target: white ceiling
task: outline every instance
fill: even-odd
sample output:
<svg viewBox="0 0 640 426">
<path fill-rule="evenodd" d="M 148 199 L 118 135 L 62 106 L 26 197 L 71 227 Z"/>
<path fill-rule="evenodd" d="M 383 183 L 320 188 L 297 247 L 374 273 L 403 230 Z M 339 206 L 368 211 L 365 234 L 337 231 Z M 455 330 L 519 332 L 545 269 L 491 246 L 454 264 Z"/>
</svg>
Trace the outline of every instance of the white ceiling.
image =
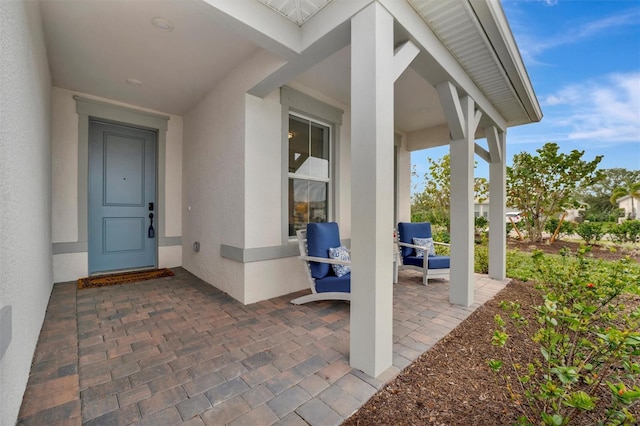
<svg viewBox="0 0 640 426">
<path fill-rule="evenodd" d="M 262 49 L 256 43 L 269 49 L 274 54 L 291 55 L 292 50 L 271 50 L 280 34 L 296 34 L 281 27 L 287 23 L 281 16 L 299 25 L 310 19 L 319 19 L 321 14 L 316 14 L 333 0 L 227 0 L 234 3 L 221 3 L 225 10 L 221 11 L 202 0 L 41 0 L 42 15 L 53 85 L 59 87 L 172 114 L 182 115 L 241 63 Z M 409 0 L 412 6 L 448 47 L 490 101 L 512 122 L 527 122 L 520 99 L 500 65 L 505 58 L 497 58 L 482 30 L 472 18 L 474 14 L 466 0 Z M 414 63 L 414 68 L 408 68 L 395 84 L 395 128 L 406 133 L 446 123 L 436 91 L 425 79 L 438 80 L 447 76 L 425 77 L 424 66 L 433 73 L 439 69 L 424 61 L 416 68 L 422 53 Z M 348 46 L 294 78 L 297 84 L 346 105 L 350 105 L 350 50 Z M 244 11 L 259 28 L 266 26 L 275 32 L 266 36 L 250 26 L 240 24 L 236 9 Z M 173 32 L 160 31 L 151 24 L 156 17 L 165 18 L 173 24 Z M 396 34 L 396 40 L 408 40 L 407 34 Z M 141 80 L 141 85 L 127 84 L 128 79 Z M 334 2 L 331 6 L 348 6 L 352 3 Z M 345 13 L 354 13 L 347 7 Z"/>
<path fill-rule="evenodd" d="M 198 1 L 133 1 L 121 0 L 99 1 L 45 1 L 41 5 L 50 67 L 54 86 L 103 97 L 168 113 L 181 115 L 189 109 L 223 77 L 258 49 L 255 45 L 217 26 L 210 6 Z M 154 17 L 164 17 L 173 24 L 174 30 L 170 32 L 159 31 L 150 23 Z M 140 80 L 142 85 L 127 85 L 127 78 Z"/>
<path fill-rule="evenodd" d="M 332 0 L 257 0 L 261 3 L 274 10 L 296 24 L 300 26 L 302 25 L 325 6 Z"/>
<path fill-rule="evenodd" d="M 200 1 L 170 1 L 162 0 L 130 1 L 124 0 L 94 1 L 90 0 L 60 1 L 45 0 L 41 4 L 51 72 L 54 86 L 102 97 L 167 113 L 182 115 L 240 63 L 259 49 L 256 45 L 220 27 L 211 7 Z M 444 118 L 435 89 L 409 68 L 396 83 L 395 116 L 397 130 L 408 132 L 444 122 Z M 350 47 L 342 49 L 295 79 L 297 83 L 346 105 L 350 105 Z M 258 0 L 281 13 L 289 13 L 288 19 L 308 19 L 331 0 Z M 162 32 L 150 23 L 155 16 L 167 19 L 175 26 L 172 32 Z M 128 79 L 141 80 L 141 85 L 127 84 Z M 265 8 L 265 13 L 274 13 Z"/>
<path fill-rule="evenodd" d="M 394 113 L 396 130 L 408 133 L 420 129 L 432 127 L 446 122 L 436 89 L 420 76 L 411 68 L 407 68 L 395 83 Z M 351 48 L 347 46 L 341 50 L 298 77 L 294 80 L 302 86 L 309 87 L 346 105 L 350 105 L 350 60 Z"/>
</svg>

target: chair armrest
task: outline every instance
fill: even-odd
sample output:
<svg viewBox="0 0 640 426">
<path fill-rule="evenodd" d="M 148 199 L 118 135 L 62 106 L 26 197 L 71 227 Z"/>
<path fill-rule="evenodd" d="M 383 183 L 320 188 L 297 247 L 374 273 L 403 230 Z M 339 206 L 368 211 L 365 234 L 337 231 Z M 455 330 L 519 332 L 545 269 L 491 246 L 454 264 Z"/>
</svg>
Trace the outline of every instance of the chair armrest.
<svg viewBox="0 0 640 426">
<path fill-rule="evenodd" d="M 435 244 L 433 245 L 438 245 L 445 246 L 449 247 L 450 245 L 449 243 L 435 242 L 436 241 L 432 242 Z"/>
<path fill-rule="evenodd" d="M 345 261 L 336 259 L 307 256 L 299 256 L 298 258 L 305 261 L 311 261 L 315 262 L 331 264 L 344 265 L 350 266 L 350 261 Z"/>
<path fill-rule="evenodd" d="M 401 246 L 416 249 L 425 249 L 426 247 L 418 245 L 401 242 L 398 242 L 398 245 Z"/>
</svg>

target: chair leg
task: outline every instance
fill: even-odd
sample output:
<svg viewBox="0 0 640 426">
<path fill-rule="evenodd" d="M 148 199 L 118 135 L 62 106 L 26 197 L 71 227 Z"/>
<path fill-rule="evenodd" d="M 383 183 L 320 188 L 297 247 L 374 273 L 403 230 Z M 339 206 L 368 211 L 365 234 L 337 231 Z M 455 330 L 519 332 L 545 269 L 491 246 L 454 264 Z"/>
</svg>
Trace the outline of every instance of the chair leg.
<svg viewBox="0 0 640 426">
<path fill-rule="evenodd" d="M 425 285 L 425 287 L 428 283 L 428 269 L 424 269 L 423 276 L 423 285 Z"/>
</svg>

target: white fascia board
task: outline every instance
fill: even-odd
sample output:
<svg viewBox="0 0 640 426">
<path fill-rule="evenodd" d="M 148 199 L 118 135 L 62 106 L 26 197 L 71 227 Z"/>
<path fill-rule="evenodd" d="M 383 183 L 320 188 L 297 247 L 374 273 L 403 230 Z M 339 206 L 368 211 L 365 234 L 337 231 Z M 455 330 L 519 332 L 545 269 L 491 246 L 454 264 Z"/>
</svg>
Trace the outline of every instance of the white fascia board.
<svg viewBox="0 0 640 426">
<path fill-rule="evenodd" d="M 500 61 L 523 106 L 532 122 L 539 122 L 542 118 L 543 114 L 516 42 L 499 0 L 471 1 L 467 0 L 471 8 L 474 12 Z"/>
<path fill-rule="evenodd" d="M 434 82 L 426 76 L 434 74 L 420 66 L 415 60 L 411 67 L 434 86 L 449 80 L 461 90 L 460 96 L 466 94 L 471 97 L 486 116 L 501 129 L 506 129 L 507 123 L 505 119 L 475 84 L 471 78 L 453 56 L 416 12 L 411 7 L 407 2 L 394 0 L 378 0 L 394 17 L 398 24 L 402 26 L 408 34 L 412 37 L 414 42 L 421 48 L 423 55 L 427 55 L 441 67 L 443 77 Z"/>
<path fill-rule="evenodd" d="M 213 7 L 218 12 L 219 23 L 229 30 L 265 49 L 285 59 L 293 58 L 302 51 L 301 38 L 301 28 L 278 13 L 257 1 L 201 0 Z"/>
</svg>

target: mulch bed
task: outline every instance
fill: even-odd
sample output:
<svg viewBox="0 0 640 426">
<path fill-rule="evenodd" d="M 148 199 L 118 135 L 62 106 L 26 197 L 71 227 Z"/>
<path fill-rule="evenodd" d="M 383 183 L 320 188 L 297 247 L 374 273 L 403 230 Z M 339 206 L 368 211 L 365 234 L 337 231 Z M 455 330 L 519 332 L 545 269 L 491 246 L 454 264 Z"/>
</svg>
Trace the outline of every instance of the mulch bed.
<svg viewBox="0 0 640 426">
<path fill-rule="evenodd" d="M 504 316 L 504 311 L 499 307 L 500 301 L 515 301 L 521 304 L 523 313 L 530 313 L 533 306 L 541 304 L 541 296 L 533 283 L 514 280 L 491 300 L 478 309 L 449 334 L 386 385 L 359 410 L 343 423 L 347 425 L 510 425 L 516 422 L 521 413 L 516 404 L 509 398 L 504 383 L 488 368 L 487 361 L 492 358 L 503 358 L 498 349 L 490 343 L 495 326 L 494 316 L 499 313 Z M 518 344 L 512 345 L 514 358 L 523 364 L 540 353 L 538 346 L 529 340 L 512 335 L 512 343 L 518 338 Z M 572 243 L 550 246 L 510 242 L 509 249 L 518 246 L 523 252 L 537 248 L 549 253 L 556 253 L 563 245 L 575 251 L 579 244 Z M 595 411 L 572 421 L 572 425 L 596 425 L 596 417 L 602 417 L 602 410 Z M 619 251 L 613 254 L 608 250 L 593 250 L 593 256 L 609 259 L 618 259 L 629 253 Z M 636 417 L 640 417 L 640 406 L 635 406 L 632 411 Z M 608 389 L 603 388 L 600 397 L 608 398 Z M 538 327 L 533 320 L 530 327 Z M 637 297 L 632 303 L 640 303 Z"/>
</svg>

